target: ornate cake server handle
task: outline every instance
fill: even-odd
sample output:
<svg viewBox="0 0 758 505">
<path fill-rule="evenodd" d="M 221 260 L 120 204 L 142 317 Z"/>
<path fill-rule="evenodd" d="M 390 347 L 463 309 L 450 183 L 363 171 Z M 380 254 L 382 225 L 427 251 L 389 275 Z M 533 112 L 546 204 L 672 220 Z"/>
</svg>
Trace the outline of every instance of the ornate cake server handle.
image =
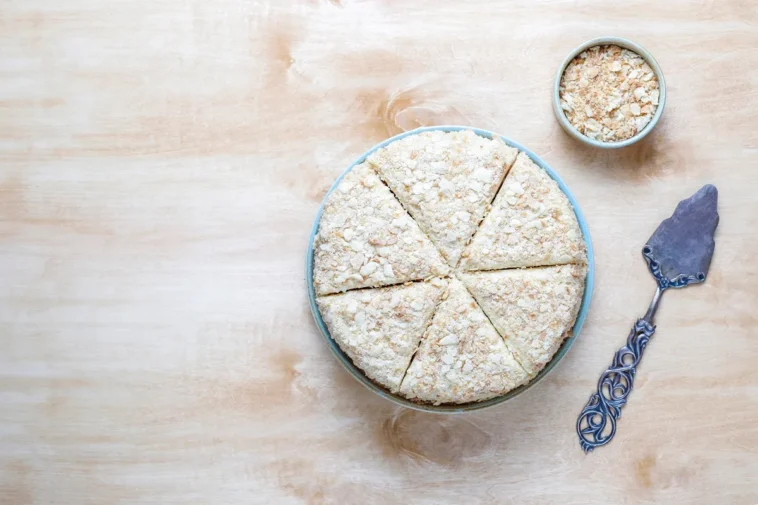
<svg viewBox="0 0 758 505">
<path fill-rule="evenodd" d="M 597 392 L 591 395 L 577 421 L 577 430 L 583 450 L 588 453 L 595 448 L 607 444 L 616 433 L 616 422 L 621 416 L 621 410 L 625 405 L 632 390 L 637 367 L 642 357 L 644 350 L 655 331 L 652 321 L 661 296 L 664 290 L 658 287 L 647 313 L 644 317 L 637 320 L 628 337 L 626 345 L 616 352 L 611 366 L 601 375 L 597 385 Z"/>
<path fill-rule="evenodd" d="M 612 364 L 602 375 L 597 385 L 597 391 L 593 394 L 577 420 L 576 428 L 582 449 L 587 453 L 610 442 L 615 435 L 617 422 L 632 390 L 637 367 L 648 343 L 655 331 L 653 320 L 663 292 L 671 288 L 678 289 L 705 282 L 715 247 L 714 234 L 720 220 L 717 210 L 718 192 L 715 186 L 707 184 L 690 197 L 679 202 L 671 217 L 661 222 L 642 250 L 642 254 L 657 285 L 655 294 L 644 318 L 638 319 L 628 337 L 626 345 L 616 353 Z"/>
</svg>

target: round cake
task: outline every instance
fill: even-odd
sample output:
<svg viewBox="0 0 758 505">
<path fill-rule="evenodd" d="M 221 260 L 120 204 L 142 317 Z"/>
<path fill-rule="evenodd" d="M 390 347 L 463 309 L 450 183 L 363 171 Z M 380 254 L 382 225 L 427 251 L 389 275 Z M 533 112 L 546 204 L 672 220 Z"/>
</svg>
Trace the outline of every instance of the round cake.
<svg viewBox="0 0 758 505">
<path fill-rule="evenodd" d="M 330 335 L 349 358 L 373 382 L 412 401 L 433 404 L 460 404 L 491 399 L 529 382 L 549 362 L 573 328 L 584 292 L 587 254 L 575 212 L 556 182 L 523 152 L 519 152 L 495 136 L 492 140 L 467 130 L 449 132 L 429 131 L 404 137 L 379 150 L 348 172 L 326 199 L 314 243 L 313 280 L 318 308 Z"/>
</svg>

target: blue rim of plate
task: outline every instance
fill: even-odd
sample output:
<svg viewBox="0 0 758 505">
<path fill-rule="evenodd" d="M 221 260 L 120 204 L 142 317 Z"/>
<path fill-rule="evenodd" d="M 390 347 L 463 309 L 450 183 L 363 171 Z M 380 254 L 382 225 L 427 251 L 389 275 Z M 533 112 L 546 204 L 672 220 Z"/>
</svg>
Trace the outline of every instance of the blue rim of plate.
<svg viewBox="0 0 758 505">
<path fill-rule="evenodd" d="M 460 413 L 474 411 L 500 404 L 524 392 L 542 380 L 562 359 L 576 340 L 585 322 L 589 308 L 594 286 L 594 251 L 587 222 L 575 198 L 561 178 L 547 163 L 534 153 L 520 144 L 508 138 L 486 130 L 464 126 L 446 125 L 419 128 L 396 135 L 376 145 L 356 159 L 335 181 L 325 196 L 319 208 L 312 229 L 306 254 L 306 280 L 310 307 L 315 321 L 332 352 L 345 369 L 359 382 L 378 395 L 398 405 L 420 411 L 439 413 Z M 579 223 L 587 249 L 588 269 L 582 303 L 570 337 L 566 339 L 550 361 L 530 382 L 496 398 L 480 402 L 456 405 L 449 404 L 437 405 L 415 403 L 376 384 L 366 377 L 362 371 L 357 368 L 331 337 L 318 309 L 313 277 L 314 242 L 325 203 L 330 195 L 349 172 L 377 150 L 405 137 L 429 131 L 451 131 L 469 130 L 485 138 L 499 137 L 508 145 L 526 153 L 531 159 L 554 179 L 570 201 Z"/>
</svg>

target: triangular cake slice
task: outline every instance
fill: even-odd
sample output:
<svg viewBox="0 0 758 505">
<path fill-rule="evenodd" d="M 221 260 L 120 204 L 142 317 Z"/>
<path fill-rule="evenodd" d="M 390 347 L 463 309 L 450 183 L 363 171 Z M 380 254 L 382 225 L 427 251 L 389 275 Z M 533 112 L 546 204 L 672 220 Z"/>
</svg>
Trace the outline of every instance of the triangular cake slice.
<svg viewBox="0 0 758 505">
<path fill-rule="evenodd" d="M 450 266 L 456 266 L 465 247 L 474 233 L 517 154 L 517 150 L 507 146 L 499 137 L 493 140 L 480 136 L 469 130 L 451 132 L 433 131 L 409 136 L 394 142 L 370 156 L 367 160 L 377 171 L 406 209 L 438 248 Z"/>
<path fill-rule="evenodd" d="M 407 372 L 400 389 L 401 394 L 408 398 L 435 404 L 448 403 L 464 403 L 482 401 L 502 395 L 527 381 L 527 374 L 513 357 L 500 336 L 460 281 L 453 278 L 450 282 L 447 296 L 437 308 L 431 324 Z"/>
<path fill-rule="evenodd" d="M 447 281 L 434 278 L 431 282 L 420 282 L 401 286 L 351 291 L 345 293 L 326 296 L 317 299 L 320 312 L 331 336 L 357 367 L 364 371 L 369 378 L 393 392 L 398 390 L 401 380 L 443 294 Z"/>
<path fill-rule="evenodd" d="M 571 264 L 551 267 L 465 273 L 459 274 L 462 280 L 524 368 L 532 377 L 549 362 L 573 327 L 580 307 L 584 291 L 586 268 L 582 265 Z"/>
<path fill-rule="evenodd" d="M 437 250 L 370 167 L 363 163 L 350 171 L 330 195 L 324 207 L 314 245 L 314 286 L 318 295 L 342 292 L 351 289 L 392 285 L 446 274 L 449 270 Z"/>
<path fill-rule="evenodd" d="M 491 270 L 572 263 L 582 263 L 586 261 L 586 251 L 576 216 L 568 199 L 554 180 L 522 151 L 518 156 L 493 203 L 491 212 L 487 215 L 463 255 L 461 266 L 464 271 Z"/>
</svg>

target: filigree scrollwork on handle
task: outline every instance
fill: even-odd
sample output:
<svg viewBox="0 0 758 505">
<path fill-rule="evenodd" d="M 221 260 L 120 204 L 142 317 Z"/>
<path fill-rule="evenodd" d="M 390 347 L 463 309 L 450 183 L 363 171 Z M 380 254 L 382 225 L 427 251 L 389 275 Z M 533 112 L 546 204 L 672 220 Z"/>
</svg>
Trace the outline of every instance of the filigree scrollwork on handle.
<svg viewBox="0 0 758 505">
<path fill-rule="evenodd" d="M 626 404 L 628 396 L 632 390 L 637 365 L 649 340 L 655 332 L 655 327 L 643 319 L 638 319 L 628 337 L 627 345 L 618 350 L 614 357 L 613 363 L 602 375 L 598 383 L 597 392 L 592 395 L 577 421 L 577 432 L 582 447 L 585 452 L 591 452 L 594 448 L 607 444 L 615 434 L 617 421 L 621 416 L 621 409 Z"/>
<path fill-rule="evenodd" d="M 697 275 L 691 275 L 681 274 L 674 278 L 670 279 L 663 275 L 659 262 L 654 258 L 652 250 L 650 246 L 646 245 L 643 249 L 643 255 L 648 265 L 650 271 L 656 280 L 662 290 L 670 288 L 683 288 L 690 284 L 699 283 L 704 282 L 706 277 L 704 272 L 698 272 Z"/>
</svg>

